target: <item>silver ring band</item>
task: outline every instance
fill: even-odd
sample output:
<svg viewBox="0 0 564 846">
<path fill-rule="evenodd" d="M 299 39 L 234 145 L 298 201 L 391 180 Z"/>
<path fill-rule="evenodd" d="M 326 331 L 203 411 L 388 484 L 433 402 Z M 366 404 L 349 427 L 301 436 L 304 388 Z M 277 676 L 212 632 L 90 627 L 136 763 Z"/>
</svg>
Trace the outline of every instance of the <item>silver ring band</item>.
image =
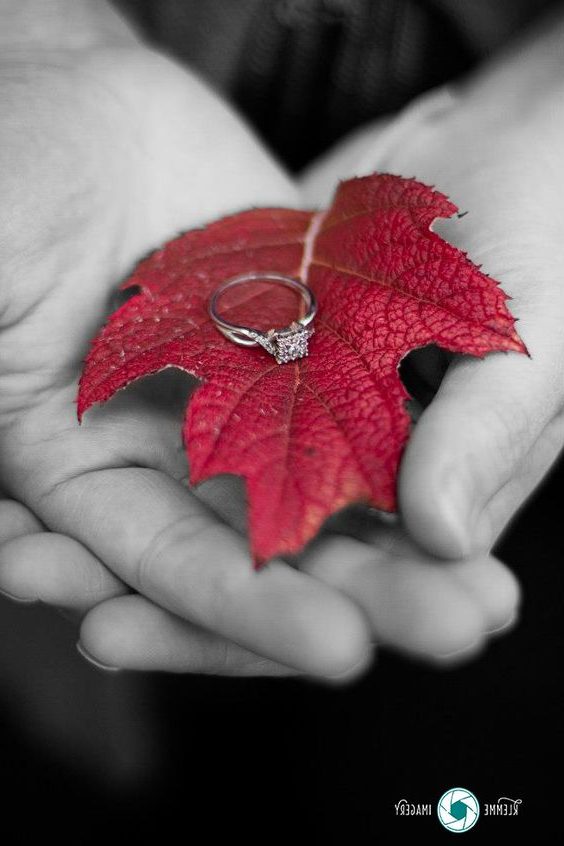
<svg viewBox="0 0 564 846">
<path fill-rule="evenodd" d="M 314 330 L 307 328 L 314 318 L 317 308 L 314 295 L 309 287 L 295 278 L 272 272 L 251 272 L 236 276 L 225 281 L 215 290 L 209 302 L 208 313 L 218 329 L 230 340 L 238 345 L 250 347 L 260 345 L 275 357 L 278 363 L 284 363 L 308 356 L 308 341 Z M 243 284 L 257 281 L 271 282 L 290 288 L 299 292 L 305 304 L 306 312 L 303 316 L 293 321 L 291 325 L 282 329 L 271 329 L 266 332 L 239 324 L 232 323 L 218 314 L 218 300 L 228 289 Z"/>
</svg>

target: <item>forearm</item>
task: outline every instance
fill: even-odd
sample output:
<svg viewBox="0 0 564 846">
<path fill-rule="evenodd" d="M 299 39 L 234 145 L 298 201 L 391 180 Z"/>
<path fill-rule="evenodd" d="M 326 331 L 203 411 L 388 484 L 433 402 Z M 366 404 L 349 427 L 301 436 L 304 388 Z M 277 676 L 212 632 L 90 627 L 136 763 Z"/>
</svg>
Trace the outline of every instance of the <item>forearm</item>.
<svg viewBox="0 0 564 846">
<path fill-rule="evenodd" d="M 135 43 L 137 38 L 133 30 L 106 0 L 0 0 L 0 55 L 4 56 L 13 49 L 31 48 L 38 49 L 85 49 L 97 46 Z"/>
</svg>

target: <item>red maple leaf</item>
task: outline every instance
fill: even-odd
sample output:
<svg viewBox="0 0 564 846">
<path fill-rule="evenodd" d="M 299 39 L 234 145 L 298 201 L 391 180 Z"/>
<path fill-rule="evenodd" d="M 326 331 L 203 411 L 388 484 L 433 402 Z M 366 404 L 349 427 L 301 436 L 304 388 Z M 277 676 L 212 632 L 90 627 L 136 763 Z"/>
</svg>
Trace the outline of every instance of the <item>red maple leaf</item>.
<svg viewBox="0 0 564 846">
<path fill-rule="evenodd" d="M 179 236 L 142 262 L 123 287 L 139 286 L 139 292 L 114 313 L 91 346 L 81 379 L 78 400 L 78 418 L 94 403 L 104 401 L 133 380 L 169 366 L 181 368 L 203 381 L 188 405 L 184 433 L 193 485 L 221 472 L 243 476 L 247 485 L 251 547 L 257 565 L 277 554 L 298 552 L 314 535 L 328 515 L 358 500 L 388 512 L 396 508 L 396 476 L 411 424 L 405 406 L 408 395 L 397 374 L 400 361 L 411 350 L 432 343 L 450 351 L 481 356 L 492 350 L 527 351 L 515 330 L 503 291 L 462 253 L 429 230 L 435 218 L 452 216 L 458 210 L 444 195 L 416 181 L 382 173 L 340 183 L 331 207 L 325 213 L 278 208 L 248 210 Z M 249 271 L 276 272 L 306 281 L 317 297 L 318 310 L 308 358 L 280 365 L 262 347 L 241 347 L 224 337 L 210 320 L 207 309 L 210 296 L 223 280 Z M 292 321 L 288 289 L 263 283 L 252 293 L 242 285 L 237 298 L 221 311 L 234 322 L 265 329 Z"/>
</svg>

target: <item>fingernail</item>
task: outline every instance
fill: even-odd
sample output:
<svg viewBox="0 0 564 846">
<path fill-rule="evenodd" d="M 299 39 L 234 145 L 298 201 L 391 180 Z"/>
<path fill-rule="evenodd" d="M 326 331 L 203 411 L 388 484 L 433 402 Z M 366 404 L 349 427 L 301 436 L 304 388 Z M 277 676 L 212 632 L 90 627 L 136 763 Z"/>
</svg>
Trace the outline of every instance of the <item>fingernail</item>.
<svg viewBox="0 0 564 846">
<path fill-rule="evenodd" d="M 471 540 L 469 527 L 473 503 L 467 486 L 459 475 L 460 470 L 451 469 L 446 475 L 443 489 L 441 493 L 441 510 L 443 514 L 456 548 L 453 551 L 453 557 L 465 557 L 471 553 Z"/>
<path fill-rule="evenodd" d="M 107 672 L 115 673 L 120 672 L 121 668 L 104 664 L 90 654 L 79 641 L 76 645 L 76 648 L 79 654 L 89 663 L 98 669 Z"/>
<path fill-rule="evenodd" d="M 434 656 L 435 660 L 447 663 L 460 657 L 470 656 L 479 650 L 483 643 L 482 638 L 478 638 L 464 647 L 450 652 L 435 654 Z"/>
<path fill-rule="evenodd" d="M 0 589 L 0 594 L 11 601 L 23 605 L 30 605 L 38 602 L 38 600 L 34 598 L 30 598 L 20 597 L 12 594 L 6 590 Z"/>
<path fill-rule="evenodd" d="M 487 630 L 487 634 L 494 635 L 500 634 L 512 628 L 515 624 L 518 618 L 518 613 L 514 612 L 504 623 L 496 627 Z"/>
<path fill-rule="evenodd" d="M 324 680 L 330 683 L 337 683 L 357 680 L 362 674 L 368 670 L 372 663 L 374 655 L 374 647 L 371 645 L 360 660 L 350 668 L 337 674 L 324 677 Z"/>
</svg>

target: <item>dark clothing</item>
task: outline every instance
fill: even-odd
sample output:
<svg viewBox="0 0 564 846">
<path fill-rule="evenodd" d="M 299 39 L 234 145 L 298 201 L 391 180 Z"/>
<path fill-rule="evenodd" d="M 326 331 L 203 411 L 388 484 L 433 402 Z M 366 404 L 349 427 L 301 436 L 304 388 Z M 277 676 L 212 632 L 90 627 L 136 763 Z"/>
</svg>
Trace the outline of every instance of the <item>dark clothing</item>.
<svg viewBox="0 0 564 846">
<path fill-rule="evenodd" d="M 402 106 L 418 94 L 466 71 L 553 4 L 555 0 L 116 0 L 116 5 L 140 26 L 145 36 L 191 66 L 242 111 L 274 151 L 293 169 L 298 169 L 356 126 Z"/>
</svg>

